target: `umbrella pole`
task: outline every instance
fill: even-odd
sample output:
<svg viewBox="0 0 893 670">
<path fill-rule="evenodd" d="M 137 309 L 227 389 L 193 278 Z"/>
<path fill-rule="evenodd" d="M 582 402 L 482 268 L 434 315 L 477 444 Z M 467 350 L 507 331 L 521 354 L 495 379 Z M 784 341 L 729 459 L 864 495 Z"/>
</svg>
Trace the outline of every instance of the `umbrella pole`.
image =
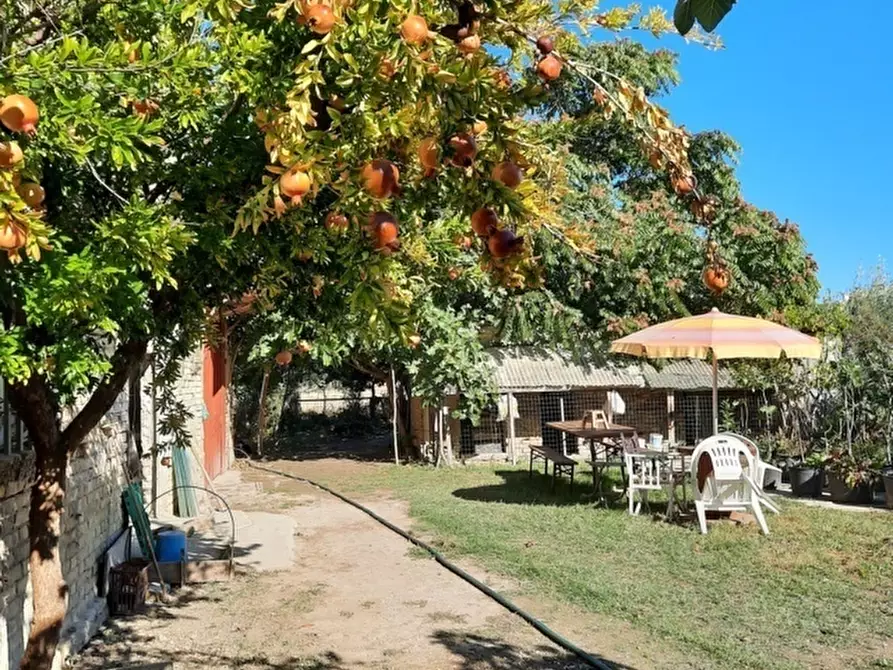
<svg viewBox="0 0 893 670">
<path fill-rule="evenodd" d="M 712 356 L 712 369 L 713 379 L 712 396 L 713 418 L 713 434 L 715 435 L 719 433 L 718 405 L 718 361 L 715 352 Z"/>
</svg>

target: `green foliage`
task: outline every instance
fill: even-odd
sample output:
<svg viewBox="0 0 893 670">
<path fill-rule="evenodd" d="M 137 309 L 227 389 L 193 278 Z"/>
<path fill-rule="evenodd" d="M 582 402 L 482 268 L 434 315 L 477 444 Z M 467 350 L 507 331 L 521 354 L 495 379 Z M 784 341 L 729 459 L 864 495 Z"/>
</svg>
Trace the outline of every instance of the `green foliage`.
<svg viewBox="0 0 893 670">
<path fill-rule="evenodd" d="M 737 0 L 678 0 L 674 12 L 674 23 L 680 34 L 685 35 L 689 34 L 696 21 L 708 32 L 712 32 L 732 8 Z"/>
</svg>

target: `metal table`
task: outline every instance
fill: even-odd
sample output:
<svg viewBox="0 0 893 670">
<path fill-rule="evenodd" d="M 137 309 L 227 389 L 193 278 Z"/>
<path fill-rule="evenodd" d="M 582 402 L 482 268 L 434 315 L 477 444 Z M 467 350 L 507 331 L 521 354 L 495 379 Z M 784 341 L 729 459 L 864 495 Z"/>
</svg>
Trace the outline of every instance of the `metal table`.
<svg viewBox="0 0 893 670">
<path fill-rule="evenodd" d="M 602 427 L 584 426 L 582 421 L 578 420 L 549 422 L 544 425 L 575 437 L 589 441 L 593 477 L 594 491 L 599 503 L 606 503 L 603 487 L 603 471 L 612 466 L 619 466 L 621 470 L 623 485 L 622 497 L 626 492 L 628 482 L 625 471 L 625 461 L 623 455 L 625 443 L 629 440 L 637 441 L 637 430 L 633 427 L 616 424 L 610 424 Z M 604 459 L 597 458 L 596 443 L 603 447 Z"/>
</svg>

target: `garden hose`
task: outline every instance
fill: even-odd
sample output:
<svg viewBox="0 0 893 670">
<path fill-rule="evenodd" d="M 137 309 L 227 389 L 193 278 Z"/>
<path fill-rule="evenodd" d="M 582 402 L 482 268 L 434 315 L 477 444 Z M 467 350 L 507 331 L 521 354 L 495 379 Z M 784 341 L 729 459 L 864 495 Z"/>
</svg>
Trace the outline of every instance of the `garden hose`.
<svg viewBox="0 0 893 670">
<path fill-rule="evenodd" d="M 596 658 L 554 631 L 542 622 L 523 610 L 511 601 L 450 561 L 434 548 L 395 525 L 361 504 L 324 485 L 303 477 L 255 464 L 248 460 L 248 465 L 253 468 L 283 477 L 302 482 L 321 490 L 356 508 L 397 534 L 428 553 L 441 565 L 476 588 L 508 610 L 522 619 L 547 638 L 560 647 L 576 656 L 590 666 L 602 670 L 614 670 L 612 665 L 603 660 Z"/>
</svg>

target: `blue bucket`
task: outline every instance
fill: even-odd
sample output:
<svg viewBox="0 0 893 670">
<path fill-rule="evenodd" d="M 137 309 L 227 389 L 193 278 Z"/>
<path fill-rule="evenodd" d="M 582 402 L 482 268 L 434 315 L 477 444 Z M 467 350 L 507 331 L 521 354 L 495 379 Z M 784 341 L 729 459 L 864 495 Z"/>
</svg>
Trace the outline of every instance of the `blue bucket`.
<svg viewBox="0 0 893 670">
<path fill-rule="evenodd" d="M 177 529 L 158 532 L 155 549 L 157 559 L 160 563 L 169 562 L 178 562 L 186 559 L 186 533 Z"/>
</svg>

